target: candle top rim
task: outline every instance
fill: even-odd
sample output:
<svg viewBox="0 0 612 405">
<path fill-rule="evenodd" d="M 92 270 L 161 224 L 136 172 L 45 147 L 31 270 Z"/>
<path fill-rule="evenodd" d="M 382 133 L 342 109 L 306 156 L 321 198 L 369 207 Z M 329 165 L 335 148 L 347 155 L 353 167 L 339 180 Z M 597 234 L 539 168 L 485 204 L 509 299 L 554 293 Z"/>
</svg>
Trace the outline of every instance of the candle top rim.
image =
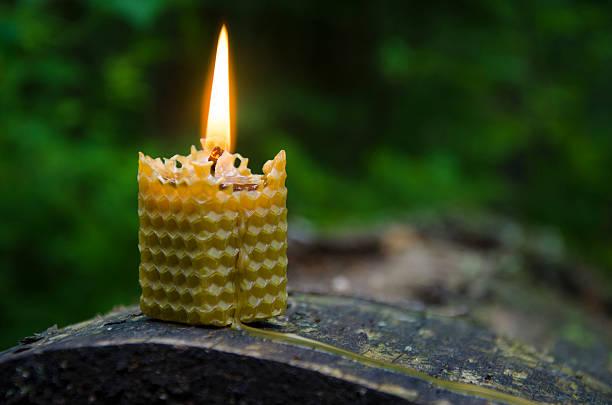
<svg viewBox="0 0 612 405">
<path fill-rule="evenodd" d="M 153 175 L 164 183 L 184 183 L 188 184 L 204 178 L 210 183 L 219 185 L 228 184 L 259 184 L 277 165 L 284 170 L 286 158 L 284 149 L 280 151 L 272 160 L 268 160 L 263 166 L 262 170 L 263 174 L 253 174 L 248 166 L 249 159 L 244 157 L 238 153 L 224 151 L 216 162 L 214 172 L 212 169 L 214 161 L 209 160 L 210 151 L 206 148 L 202 138 L 202 150 L 192 146 L 189 155 L 175 155 L 169 158 L 153 158 L 139 151 L 139 162 L 149 167 Z M 235 163 L 238 158 L 239 164 L 236 168 Z"/>
</svg>

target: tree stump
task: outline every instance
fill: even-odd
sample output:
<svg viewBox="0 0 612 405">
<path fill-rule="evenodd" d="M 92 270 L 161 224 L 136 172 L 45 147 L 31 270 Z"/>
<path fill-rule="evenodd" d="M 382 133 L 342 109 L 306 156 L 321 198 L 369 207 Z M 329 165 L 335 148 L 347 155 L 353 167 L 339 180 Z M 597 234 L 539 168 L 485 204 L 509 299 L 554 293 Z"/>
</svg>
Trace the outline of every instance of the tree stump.
<svg viewBox="0 0 612 405">
<path fill-rule="evenodd" d="M 411 403 L 569 403 L 611 403 L 612 395 L 608 382 L 612 380 L 610 370 L 604 368 L 587 372 L 576 361 L 568 362 L 495 335 L 465 320 L 431 315 L 423 311 L 356 298 L 300 293 L 292 293 L 286 316 L 250 326 L 246 329 L 195 327 L 153 320 L 143 316 L 137 307 L 121 308 L 101 317 L 61 329 L 53 328 L 22 340 L 21 344 L 0 354 L 0 402 L 54 404 L 94 402 L 145 403 Z"/>
</svg>

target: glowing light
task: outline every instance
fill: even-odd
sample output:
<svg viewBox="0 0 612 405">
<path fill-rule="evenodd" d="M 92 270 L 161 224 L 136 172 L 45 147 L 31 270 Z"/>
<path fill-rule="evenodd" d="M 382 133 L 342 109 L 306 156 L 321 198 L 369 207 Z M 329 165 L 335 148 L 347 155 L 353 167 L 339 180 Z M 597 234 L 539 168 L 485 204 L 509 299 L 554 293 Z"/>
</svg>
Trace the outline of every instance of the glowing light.
<svg viewBox="0 0 612 405">
<path fill-rule="evenodd" d="M 205 145 L 206 149 L 210 150 L 216 146 L 220 147 L 224 150 L 231 151 L 231 132 L 230 103 L 229 62 L 229 53 L 228 36 L 226 28 L 224 24 L 219 35 L 216 53 L 210 97 L 210 101 L 208 104 L 208 117 L 205 128 L 203 120 L 201 137 L 205 139 Z M 202 115 L 204 117 L 206 107 L 206 103 L 204 103 Z"/>
</svg>

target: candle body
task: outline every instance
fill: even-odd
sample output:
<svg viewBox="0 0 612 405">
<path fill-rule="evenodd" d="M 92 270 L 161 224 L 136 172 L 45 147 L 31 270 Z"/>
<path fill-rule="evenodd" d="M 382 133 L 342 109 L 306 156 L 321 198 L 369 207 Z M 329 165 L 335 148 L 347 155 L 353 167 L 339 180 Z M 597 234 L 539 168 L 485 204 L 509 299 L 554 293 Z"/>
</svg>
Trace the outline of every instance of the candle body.
<svg viewBox="0 0 612 405">
<path fill-rule="evenodd" d="M 192 151 L 192 155 L 184 157 L 177 156 L 165 162 L 141 155 L 139 162 L 139 246 L 141 258 L 139 277 L 142 290 L 140 305 L 143 313 L 154 318 L 192 324 L 229 325 L 236 319 L 245 322 L 255 321 L 282 314 L 286 307 L 287 229 L 285 153 L 281 151 L 273 160 L 266 163 L 263 176 L 252 176 L 246 165 L 246 158 L 224 152 L 217 165 L 217 175 L 211 175 L 212 162 L 208 162 L 205 151 Z M 256 182 L 250 187 L 237 187 L 240 182 Z M 242 160 L 239 168 L 234 168 L 233 162 L 238 157 Z"/>
</svg>

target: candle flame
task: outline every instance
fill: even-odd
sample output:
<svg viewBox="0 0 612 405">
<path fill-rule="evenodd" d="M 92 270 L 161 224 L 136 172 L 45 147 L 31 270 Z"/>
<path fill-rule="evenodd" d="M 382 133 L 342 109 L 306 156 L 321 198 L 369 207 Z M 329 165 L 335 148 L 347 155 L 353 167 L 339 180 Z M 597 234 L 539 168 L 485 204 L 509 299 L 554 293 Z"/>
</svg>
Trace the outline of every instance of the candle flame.
<svg viewBox="0 0 612 405">
<path fill-rule="evenodd" d="M 228 36 L 226 26 L 223 25 L 220 32 L 217 47 L 209 103 L 203 102 L 202 118 L 206 117 L 206 108 L 208 105 L 208 119 L 202 122 L 202 128 L 201 137 L 205 139 L 205 149 L 210 150 L 217 146 L 224 150 L 231 151 L 231 140 L 230 99 L 229 66 L 229 55 Z"/>
</svg>

